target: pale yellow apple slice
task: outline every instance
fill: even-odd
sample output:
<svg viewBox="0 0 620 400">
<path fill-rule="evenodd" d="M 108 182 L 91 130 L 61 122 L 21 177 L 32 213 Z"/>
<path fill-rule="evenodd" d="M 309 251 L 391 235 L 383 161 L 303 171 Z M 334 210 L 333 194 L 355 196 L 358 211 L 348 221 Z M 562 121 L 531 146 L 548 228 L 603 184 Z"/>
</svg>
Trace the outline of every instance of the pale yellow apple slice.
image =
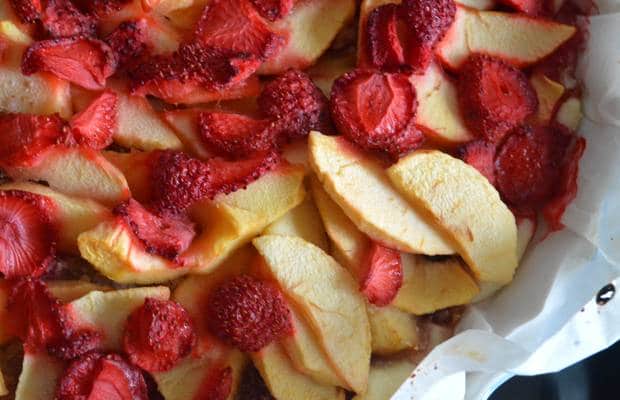
<svg viewBox="0 0 620 400">
<path fill-rule="evenodd" d="M 571 129 L 575 131 L 578 130 L 580 124 L 583 116 L 581 109 L 581 100 L 577 97 L 570 97 L 561 104 L 558 109 L 555 117 L 556 121 Z"/>
<path fill-rule="evenodd" d="M 311 194 L 307 193 L 303 202 L 266 228 L 263 233 L 269 235 L 297 236 L 319 247 L 327 252 L 329 246 L 321 218 L 312 198 Z"/>
<path fill-rule="evenodd" d="M 539 104 L 536 116 L 536 122 L 543 124 L 549 123 L 558 102 L 562 97 L 566 89 L 561 84 L 550 79 L 542 73 L 534 73 L 530 78 L 530 83 L 535 90 L 537 95 Z"/>
<path fill-rule="evenodd" d="M 204 201 L 197 204 L 192 208 L 192 215 L 197 223 L 203 227 L 203 231 L 180 257 L 182 261 L 197 273 L 209 273 L 234 251 L 250 241 L 272 223 L 302 202 L 305 196 L 305 190 L 303 185 L 304 171 L 302 167 L 283 163 L 277 168 L 271 171 L 249 185 L 244 189 L 225 195 L 219 195 L 212 201 Z"/>
<path fill-rule="evenodd" d="M 32 166 L 7 168 L 5 172 L 14 179 L 23 180 L 45 181 L 53 188 L 65 194 L 92 199 L 107 205 L 115 205 L 129 198 L 130 192 L 126 179 L 118 169 L 110 163 L 97 151 L 87 148 L 75 148 L 58 145 L 50 148 L 43 152 Z"/>
<path fill-rule="evenodd" d="M 99 272 L 115 282 L 129 284 L 149 284 L 165 282 L 179 277 L 188 273 L 189 267 L 173 263 L 172 261 L 148 252 L 125 223 L 116 218 L 110 218 L 78 236 L 77 242 L 81 256 L 91 264 Z"/>
<path fill-rule="evenodd" d="M 59 250 L 74 254 L 79 254 L 77 243 L 77 238 L 81 233 L 91 229 L 101 222 L 107 219 L 111 216 L 109 209 L 92 200 L 65 195 L 46 186 L 38 184 L 26 182 L 15 182 L 5 184 L 0 186 L 0 191 L 13 190 L 18 190 L 37 194 L 45 197 L 51 200 L 54 206 L 54 210 L 49 210 L 53 212 L 54 220 L 58 227 L 57 245 Z"/>
<path fill-rule="evenodd" d="M 294 400 L 298 399 L 309 400 L 345 400 L 345 391 L 334 386 L 323 385 L 313 380 L 309 377 L 297 371 L 292 365 L 282 347 L 276 343 L 272 343 L 256 353 L 252 353 L 252 359 L 254 363 L 270 392 L 277 400 Z"/>
<path fill-rule="evenodd" d="M 95 291 L 105 292 L 113 289 L 111 287 L 93 283 L 87 281 L 73 280 L 51 280 L 47 282 L 48 289 L 51 295 L 63 303 L 69 303 Z"/>
<path fill-rule="evenodd" d="M 371 330 L 372 342 L 372 350 L 373 354 L 384 355 L 388 355 L 396 353 L 403 350 L 416 348 L 421 344 L 421 339 L 415 317 L 410 314 L 392 306 L 379 307 L 368 305 L 368 313 Z"/>
<path fill-rule="evenodd" d="M 379 162 L 350 145 L 344 138 L 324 135 L 317 132 L 311 132 L 309 140 L 311 166 L 325 190 L 358 228 L 367 235 L 389 247 L 409 252 L 433 255 L 454 253 L 452 246 L 441 236 L 436 227 L 432 225 L 395 190 Z"/>
<path fill-rule="evenodd" d="M 159 300 L 168 300 L 170 296 L 170 288 L 163 286 L 157 287 L 148 287 L 125 289 L 106 292 L 94 291 L 64 306 L 72 318 L 77 327 L 82 327 L 94 329 L 102 333 L 103 347 L 107 350 L 121 350 L 121 342 L 126 320 L 132 312 L 143 304 L 146 298 L 153 298 Z"/>
<path fill-rule="evenodd" d="M 145 204 L 149 202 L 151 198 L 151 175 L 152 167 L 150 162 L 152 154 L 151 152 L 132 151 L 128 153 L 124 153 L 109 151 L 103 151 L 101 154 L 113 165 L 121 172 L 127 181 L 129 187 L 133 198 L 138 201 Z"/>
<path fill-rule="evenodd" d="M 465 270 L 460 262 L 455 256 L 442 261 L 431 261 L 423 256 L 416 256 L 409 254 L 401 254 L 403 269 L 403 284 L 392 304 L 394 306 L 404 311 L 417 315 L 427 314 L 442 309 L 453 306 L 467 304 L 478 294 L 479 289 L 475 281 Z"/>
<path fill-rule="evenodd" d="M 267 272 L 278 282 L 288 298 L 298 309 L 316 335 L 340 378 L 354 391 L 362 393 L 366 390 L 371 349 L 370 329 L 364 300 L 358 290 L 358 285 L 351 275 L 332 258 L 317 247 L 299 238 L 272 235 L 255 238 L 253 243 L 265 261 Z"/>
<path fill-rule="evenodd" d="M 166 111 L 163 115 L 164 120 L 172 127 L 181 141 L 189 152 L 200 159 L 207 159 L 210 155 L 208 151 L 199 136 L 198 118 L 199 114 L 202 110 L 196 109 L 183 109 L 179 110 Z"/>
<path fill-rule="evenodd" d="M 518 67 L 523 67 L 533 64 L 551 53 L 575 34 L 576 30 L 573 26 L 565 25 L 545 19 L 540 19 L 520 14 L 491 11 L 481 11 L 458 5 L 456 15 L 453 25 L 439 44 L 436 51 L 438 56 L 444 64 L 451 68 L 456 69 L 473 53 L 483 53 L 500 57 Z"/>
<path fill-rule="evenodd" d="M 356 7 L 355 0 L 315 0 L 311 1 L 298 1 L 289 15 L 273 24 L 275 29 L 287 34 L 287 42 L 277 55 L 266 61 L 259 69 L 260 74 L 279 74 L 290 68 L 305 69 L 311 65 L 327 50 L 341 28 L 354 16 Z"/>
<path fill-rule="evenodd" d="M 327 54 L 320 59 L 316 64 L 306 71 L 310 76 L 314 82 L 323 92 L 326 96 L 330 95 L 333 82 L 339 77 L 355 68 L 356 64 L 356 58 L 354 53 L 350 52 L 345 52 L 341 54 Z"/>
<path fill-rule="evenodd" d="M 388 169 L 387 173 L 395 188 L 407 198 L 412 205 L 428 215 L 454 243 L 459 253 L 479 280 L 504 284 L 511 281 L 518 263 L 516 251 L 517 241 L 516 225 L 514 215 L 501 200 L 499 194 L 489 181 L 474 168 L 460 160 L 439 151 L 420 150 L 412 153 Z"/>
<path fill-rule="evenodd" d="M 62 362 L 48 355 L 44 352 L 30 353 L 26 352 L 23 359 L 22 368 L 15 395 L 15 400 L 45 400 L 54 399 L 57 384 L 64 370 L 64 366 Z"/>
<path fill-rule="evenodd" d="M 415 362 L 405 359 L 396 359 L 398 360 L 380 362 L 374 363 L 371 368 L 369 377 L 368 392 L 364 394 L 359 394 L 352 399 L 357 400 L 389 400 L 397 390 L 413 372 L 416 366 Z"/>
</svg>

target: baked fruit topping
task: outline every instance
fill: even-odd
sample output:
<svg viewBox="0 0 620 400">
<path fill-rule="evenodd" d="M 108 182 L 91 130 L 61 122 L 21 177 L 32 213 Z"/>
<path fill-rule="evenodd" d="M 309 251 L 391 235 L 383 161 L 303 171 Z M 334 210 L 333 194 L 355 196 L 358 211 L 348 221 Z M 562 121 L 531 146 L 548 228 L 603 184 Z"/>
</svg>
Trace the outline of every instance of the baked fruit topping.
<svg viewBox="0 0 620 400">
<path fill-rule="evenodd" d="M 70 122 L 70 127 L 71 135 L 77 144 L 99 150 L 104 149 L 113 143 L 113 136 L 117 128 L 118 106 L 118 95 L 114 92 L 110 90 L 106 90 L 98 97 L 86 108 L 72 118 Z"/>
<path fill-rule="evenodd" d="M 39 19 L 43 10 L 43 7 L 40 0 L 8 0 L 12 7 L 15 13 L 20 19 L 23 23 L 33 23 Z"/>
<path fill-rule="evenodd" d="M 138 20 L 124 21 L 113 31 L 105 38 L 105 41 L 115 53 L 118 64 L 118 69 L 122 69 L 135 63 L 148 53 L 150 49 L 147 43 L 147 22 L 143 19 Z"/>
<path fill-rule="evenodd" d="M 495 166 L 494 162 L 495 158 L 496 148 L 494 144 L 481 140 L 475 140 L 461 147 L 458 152 L 459 158 L 463 160 L 463 161 L 477 169 L 480 173 L 488 179 L 491 184 L 495 185 Z"/>
<path fill-rule="evenodd" d="M 0 136 L 0 166 L 5 167 L 18 167 L 31 165 L 36 162 L 37 157 L 49 147 L 57 143 L 63 134 L 63 121 L 56 115 L 48 116 L 21 114 L 0 114 L 0 131 L 3 133 Z"/>
<path fill-rule="evenodd" d="M 233 386 L 233 372 L 231 367 L 225 367 L 223 368 L 214 368 L 209 372 L 207 377 L 201 384 L 199 391 L 194 398 L 196 399 L 227 400 L 232 392 Z"/>
<path fill-rule="evenodd" d="M 331 96 L 331 114 L 338 129 L 344 136 L 364 149 L 389 155 L 395 159 L 420 146 L 424 140 L 424 136 L 413 122 L 417 106 L 416 93 L 408 79 L 407 75 L 399 73 L 384 73 L 358 69 L 348 73 L 336 80 L 333 86 Z"/>
<path fill-rule="evenodd" d="M 396 296 L 403 283 L 403 271 L 401 261 L 400 252 L 383 246 L 376 242 L 372 242 L 368 250 L 362 269 L 362 274 L 361 291 L 365 295 L 369 302 L 377 306 L 385 306 L 391 303 Z"/>
<path fill-rule="evenodd" d="M 288 15 L 293 7 L 295 0 L 250 0 L 261 16 L 262 16 L 270 21 L 275 21 Z"/>
<path fill-rule="evenodd" d="M 400 5 L 394 4 L 387 4 L 376 8 L 369 15 L 366 23 L 367 29 L 367 37 L 366 42 L 368 56 L 372 65 L 377 68 L 382 69 L 394 69 L 405 65 L 405 52 L 406 43 L 401 42 L 401 38 L 398 34 L 403 31 L 404 22 L 402 18 L 402 10 Z"/>
<path fill-rule="evenodd" d="M 90 36 L 94 34 L 96 29 L 96 22 L 94 18 L 90 16 L 81 13 L 71 0 L 47 0 L 42 2 L 44 5 L 41 17 L 42 26 L 49 36 L 54 38 L 69 37 L 80 35 Z"/>
<path fill-rule="evenodd" d="M 181 359 L 189 354 L 196 341 L 196 337 L 190 316 L 182 306 L 172 301 L 147 298 L 142 306 L 135 310 L 128 318 L 123 337 L 123 349 L 132 363 L 147 371 L 154 372 L 170 370 Z"/>
<path fill-rule="evenodd" d="M 207 310 L 209 329 L 219 338 L 243 351 L 250 352 L 256 352 L 281 337 L 291 333 L 290 311 L 282 294 L 274 284 L 269 282 L 260 280 L 247 275 L 242 275 L 225 282 L 213 290 L 208 299 Z"/>
</svg>

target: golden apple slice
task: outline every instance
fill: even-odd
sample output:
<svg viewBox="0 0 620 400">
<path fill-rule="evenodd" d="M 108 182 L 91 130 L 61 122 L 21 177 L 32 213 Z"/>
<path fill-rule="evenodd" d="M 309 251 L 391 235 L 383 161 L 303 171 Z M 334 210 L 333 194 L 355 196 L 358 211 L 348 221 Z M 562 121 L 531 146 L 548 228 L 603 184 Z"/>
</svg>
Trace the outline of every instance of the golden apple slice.
<svg viewBox="0 0 620 400">
<path fill-rule="evenodd" d="M 475 169 L 462 161 L 439 151 L 420 150 L 412 153 L 388 169 L 387 174 L 398 191 L 410 201 L 411 205 L 426 213 L 454 243 L 458 251 L 479 280 L 504 284 L 511 281 L 518 262 L 516 252 L 517 239 L 515 218 L 506 205 L 502 202 L 498 193 L 488 180 Z"/>
<path fill-rule="evenodd" d="M 252 242 L 264 259 L 267 272 L 277 281 L 288 298 L 300 312 L 316 335 L 340 378 L 346 383 L 348 388 L 360 393 L 366 392 L 371 346 L 370 330 L 365 302 L 359 292 L 357 282 L 338 263 L 316 246 L 296 237 L 274 236 L 262 236 Z"/>
<path fill-rule="evenodd" d="M 0 191 L 13 190 L 18 190 L 32 193 L 44 196 L 51 200 L 55 207 L 54 212 L 55 222 L 58 227 L 58 234 L 57 243 L 59 250 L 74 254 L 79 254 L 77 243 L 78 235 L 93 228 L 102 221 L 110 217 L 111 213 L 107 208 L 92 200 L 65 195 L 45 186 L 38 184 L 26 182 L 16 182 L 14 183 L 7 183 L 0 186 Z"/>
<path fill-rule="evenodd" d="M 313 380 L 309 377 L 297 371 L 292 365 L 286 354 L 280 345 L 276 343 L 272 343 L 256 353 L 252 353 L 252 359 L 255 365 L 272 395 L 279 400 L 294 400 L 298 399 L 309 400 L 345 400 L 345 391 L 334 386 L 323 385 Z"/>
<path fill-rule="evenodd" d="M 394 306 L 404 311 L 417 315 L 427 314 L 442 309 L 453 306 L 467 304 L 478 294 L 479 289 L 475 281 L 465 270 L 458 259 L 454 257 L 449 258 L 443 261 L 431 261 L 423 256 L 416 256 L 409 254 L 401 254 L 403 269 L 403 284 L 392 304 Z"/>
<path fill-rule="evenodd" d="M 536 116 L 536 122 L 543 124 L 547 124 L 551 119 L 554 111 L 558 102 L 563 96 L 565 89 L 561 84 L 550 79 L 542 73 L 533 73 L 530 79 L 530 83 L 535 90 L 537 95 L 539 104 Z"/>
<path fill-rule="evenodd" d="M 277 55 L 266 61 L 260 68 L 258 72 L 262 74 L 280 74 L 290 68 L 305 69 L 311 65 L 327 50 L 341 28 L 354 16 L 356 7 L 355 0 L 314 0 L 312 1 L 298 1 L 289 15 L 273 24 L 276 30 L 288 34 L 287 42 Z"/>
<path fill-rule="evenodd" d="M 87 148 L 75 148 L 58 145 L 48 149 L 40 155 L 32 166 L 23 167 L 7 168 L 5 172 L 14 179 L 21 180 L 46 181 L 53 188 L 65 194 L 92 199 L 107 205 L 115 205 L 129 198 L 130 192 L 126 179 L 118 169 L 110 163 L 97 151 Z"/>
<path fill-rule="evenodd" d="M 420 343 L 420 337 L 415 317 L 410 314 L 392 306 L 380 307 L 369 305 L 368 311 L 372 340 L 372 350 L 373 354 L 388 355 L 404 350 L 413 348 L 417 348 Z"/>
<path fill-rule="evenodd" d="M 56 298 L 63 303 L 69 303 L 82 297 L 94 291 L 99 291 L 103 292 L 112 290 L 111 287 L 93 283 L 87 281 L 71 280 L 52 280 L 47 282 L 48 288 L 52 296 Z"/>
<path fill-rule="evenodd" d="M 578 130 L 580 124 L 583 116 L 581 109 L 581 100 L 577 97 L 570 97 L 563 102 L 559 107 L 555 117 L 556 121 L 571 129 L 575 131 Z"/>
<path fill-rule="evenodd" d="M 185 264 L 191 267 L 193 272 L 200 273 L 209 273 L 234 251 L 247 243 L 272 223 L 280 218 L 303 201 L 306 192 L 303 185 L 304 171 L 302 167 L 294 166 L 283 162 L 279 167 L 271 171 L 249 185 L 244 189 L 225 195 L 219 195 L 212 201 L 203 201 L 192 207 L 192 215 L 199 225 L 203 227 L 203 231 L 180 257 Z"/>
<path fill-rule="evenodd" d="M 30 353 L 26 352 L 23 359 L 22 368 L 15 395 L 15 400 L 45 400 L 54 399 L 57 383 L 64 371 L 64 366 L 62 362 L 51 357 L 44 352 Z"/>
<path fill-rule="evenodd" d="M 324 135 L 313 131 L 309 137 L 310 161 L 313 169 L 326 192 L 340 207 L 356 226 L 360 230 L 372 238 L 392 248 L 409 252 L 433 255 L 455 253 L 452 247 L 436 229 L 393 188 L 384 170 L 379 162 L 350 145 L 344 138 Z"/>
<path fill-rule="evenodd" d="M 152 152 L 146 152 L 132 151 L 128 153 L 122 153 L 110 151 L 103 151 L 102 155 L 123 174 L 127 181 L 133 198 L 138 201 L 145 204 L 149 202 L 151 197 L 151 182 L 150 178 L 152 168 L 150 162 Z"/>
<path fill-rule="evenodd" d="M 364 394 L 359 394 L 352 399 L 354 400 L 387 400 L 391 398 L 398 389 L 413 372 L 416 366 L 415 362 L 405 359 L 398 359 L 398 360 L 378 362 L 373 364 L 370 371 L 368 388 L 368 392 Z"/>
<path fill-rule="evenodd" d="M 554 22 L 550 20 L 531 17 L 521 14 L 492 11 L 481 11 L 457 5 L 456 17 L 452 26 L 438 46 L 436 52 L 438 56 L 446 66 L 456 69 L 473 53 L 483 53 L 502 58 L 518 67 L 524 67 L 535 63 L 551 53 L 574 35 L 576 31 L 575 27 Z"/>
<path fill-rule="evenodd" d="M 210 155 L 199 135 L 198 116 L 202 110 L 196 109 L 183 109 L 179 110 L 167 111 L 162 115 L 166 121 L 175 131 L 181 141 L 191 154 L 201 159 L 207 159 Z"/>
<path fill-rule="evenodd" d="M 270 235 L 297 236 L 317 246 L 327 252 L 329 246 L 323 225 L 318 211 L 309 192 L 302 203 L 290 211 L 282 217 L 270 225 L 264 230 L 263 234 Z"/>
<path fill-rule="evenodd" d="M 315 83 L 323 92 L 326 96 L 330 96 L 332 85 L 336 79 L 355 68 L 356 64 L 356 58 L 354 53 L 345 52 L 341 54 L 327 54 L 320 59 L 317 64 L 307 70 L 307 72 Z"/>
<path fill-rule="evenodd" d="M 170 296 L 170 288 L 163 286 L 157 287 L 147 287 L 118 290 L 106 292 L 94 291 L 64 306 L 66 310 L 72 317 L 75 324 L 86 328 L 95 329 L 102 333 L 104 350 L 121 350 L 121 341 L 126 320 L 132 312 L 143 304 L 146 298 L 152 298 L 160 300 L 168 300 Z"/>
</svg>

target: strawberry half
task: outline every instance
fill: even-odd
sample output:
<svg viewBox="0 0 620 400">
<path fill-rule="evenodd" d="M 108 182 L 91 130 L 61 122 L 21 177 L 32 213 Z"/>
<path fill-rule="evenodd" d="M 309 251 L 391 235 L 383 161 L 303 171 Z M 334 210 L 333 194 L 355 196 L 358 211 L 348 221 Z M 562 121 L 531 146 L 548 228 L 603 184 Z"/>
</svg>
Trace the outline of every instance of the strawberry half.
<svg viewBox="0 0 620 400">
<path fill-rule="evenodd" d="M 0 154 L 0 166 L 5 167 L 15 167 L 28 166 L 34 164 L 38 156 L 47 149 L 57 143 L 63 137 L 63 128 L 64 122 L 56 115 L 49 116 L 20 114 L 0 114 Z"/>
<path fill-rule="evenodd" d="M 26 192 L 10 190 L 12 191 L 0 191 L 0 271 L 6 279 L 21 277 L 34 277 L 42 275 L 48 268 L 54 259 L 55 250 L 56 230 L 51 216 L 55 212 L 53 203 L 45 197 Z"/>
<path fill-rule="evenodd" d="M 414 123 L 414 118 L 417 106 L 416 93 L 408 79 L 408 75 L 397 73 L 393 74 L 357 69 L 337 79 L 333 86 L 331 96 L 331 113 L 338 130 L 351 141 L 368 150 L 380 152 L 389 155 L 395 159 L 420 146 L 424 140 L 424 136 Z"/>
<path fill-rule="evenodd" d="M 227 400 L 229 397 L 233 387 L 233 372 L 231 367 L 212 367 L 207 375 L 202 382 L 194 399 Z M 258 400 L 270 400 L 266 399 L 251 397 L 238 397 L 239 399 Z"/>
<path fill-rule="evenodd" d="M 211 153 L 233 159 L 248 157 L 271 149 L 275 147 L 275 130 L 269 129 L 271 125 L 270 121 L 263 119 L 257 119 L 239 114 L 220 112 L 204 112 L 200 114 L 199 121 L 201 139 Z"/>
<path fill-rule="evenodd" d="M 496 150 L 496 146 L 491 143 L 486 142 L 482 140 L 477 140 L 467 144 L 459 149 L 458 154 L 459 158 L 463 160 L 463 161 L 477 169 L 481 174 L 487 178 L 492 185 L 495 185 L 495 166 L 494 162 Z"/>
<path fill-rule="evenodd" d="M 13 10 L 22 22 L 27 23 L 33 23 L 40 19 L 41 14 L 43 11 L 43 6 L 40 0 L 8 0 Z"/>
<path fill-rule="evenodd" d="M 77 144 L 99 150 L 104 149 L 113 143 L 113 135 L 117 128 L 118 96 L 116 93 L 110 90 L 106 90 L 98 97 L 85 109 L 74 116 L 70 122 L 71 135 Z"/>
<path fill-rule="evenodd" d="M 58 77 L 90 90 L 100 90 L 104 88 L 107 78 L 113 74 L 116 68 L 116 57 L 108 45 L 99 40 L 82 37 L 77 38 L 55 39 L 36 42 L 27 49 L 22 60 L 22 71 L 26 76 L 43 71 L 52 73 Z"/>
<path fill-rule="evenodd" d="M 118 63 L 118 69 L 123 69 L 135 64 L 145 56 L 149 52 L 150 47 L 147 43 L 147 23 L 145 19 L 138 19 L 140 20 L 125 21 L 118 25 L 118 27 L 107 36 L 104 40 L 115 53 Z"/>
<path fill-rule="evenodd" d="M 80 35 L 89 36 L 94 36 L 96 32 L 96 21 L 92 16 L 88 16 L 81 13 L 70 0 L 45 0 L 46 5 L 41 17 L 42 26 L 49 36 L 55 38 L 72 37 Z"/>
<path fill-rule="evenodd" d="M 458 84 L 458 99 L 465 122 L 469 128 L 480 136 L 491 142 L 499 143 L 506 133 L 523 122 L 538 109 L 538 98 L 527 77 L 524 73 L 506 63 L 500 59 L 481 54 L 474 54 L 469 57 L 460 70 Z"/>
<path fill-rule="evenodd" d="M 395 69 L 405 65 L 405 51 L 399 35 L 399 28 L 404 24 L 401 18 L 401 6 L 396 4 L 387 4 L 376 8 L 369 14 L 366 24 L 366 32 L 367 36 L 365 43 L 369 60 L 374 67 L 382 70 L 389 69 Z"/>
<path fill-rule="evenodd" d="M 284 17 L 288 15 L 292 9 L 294 5 L 294 0 L 250 0 L 261 16 L 273 22 Z"/>
<path fill-rule="evenodd" d="M 360 290 L 365 295 L 369 302 L 377 306 L 388 306 L 396 296 L 403 283 L 403 271 L 400 254 L 397 250 L 390 249 L 381 245 L 376 242 L 372 242 L 369 249 L 363 264 L 362 271 L 364 271 Z"/>
<path fill-rule="evenodd" d="M 171 260 L 175 260 L 177 256 L 188 248 L 196 233 L 194 227 L 191 223 L 184 221 L 179 218 L 168 216 L 158 216 L 148 211 L 139 203 L 132 199 L 130 199 L 114 208 L 113 212 L 125 223 L 130 227 L 134 234 L 142 243 L 145 247 L 146 251 L 152 254 L 156 254 Z"/>
</svg>

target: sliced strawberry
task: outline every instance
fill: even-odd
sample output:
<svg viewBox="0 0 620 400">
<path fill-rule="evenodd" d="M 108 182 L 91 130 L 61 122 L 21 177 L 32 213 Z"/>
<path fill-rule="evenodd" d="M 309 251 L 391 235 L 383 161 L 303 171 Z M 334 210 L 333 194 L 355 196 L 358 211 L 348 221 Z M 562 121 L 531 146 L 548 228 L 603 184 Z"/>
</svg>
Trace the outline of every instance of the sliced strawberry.
<svg viewBox="0 0 620 400">
<path fill-rule="evenodd" d="M 20 19 L 23 23 L 33 23 L 40 19 L 41 15 L 43 11 L 43 6 L 40 0 L 8 0 L 12 7 L 15 13 Z"/>
<path fill-rule="evenodd" d="M 270 121 L 263 119 L 257 119 L 239 114 L 220 112 L 205 112 L 200 114 L 199 121 L 201 138 L 208 150 L 214 154 L 233 159 L 251 156 L 271 149 L 275 147 L 275 130 L 269 129 L 271 125 Z"/>
<path fill-rule="evenodd" d="M 143 244 L 147 252 L 158 255 L 171 260 L 175 260 L 178 255 L 188 248 L 196 233 L 194 227 L 191 223 L 184 221 L 179 218 L 168 216 L 158 216 L 148 211 L 134 199 L 130 199 L 119 205 L 113 210 L 115 215 L 119 216 L 132 230 L 135 235 Z"/>
<path fill-rule="evenodd" d="M 209 399 L 210 400 L 227 400 L 229 397 L 233 387 L 233 372 L 231 367 L 212 367 L 202 382 L 198 391 L 193 400 Z M 240 399 L 255 400 L 263 400 L 253 398 L 239 397 Z"/>
<path fill-rule="evenodd" d="M 30 276 L 34 277 L 42 275 L 48 268 L 54 259 L 56 234 L 56 228 L 51 217 L 55 211 L 53 203 L 45 197 L 22 191 L 0 191 L 0 271 L 6 279 Z"/>
<path fill-rule="evenodd" d="M 210 330 L 219 338 L 243 351 L 252 352 L 258 351 L 270 343 L 291 332 L 292 329 L 290 311 L 283 296 L 276 286 L 268 282 L 257 279 L 247 275 L 242 275 L 225 282 L 213 290 L 208 297 L 207 313 Z"/>
<path fill-rule="evenodd" d="M 254 6 L 263 17 L 271 21 L 275 21 L 284 17 L 288 15 L 292 9 L 294 4 L 294 0 L 250 0 Z"/>
<path fill-rule="evenodd" d="M 477 169 L 480 173 L 488 179 L 491 184 L 495 185 L 495 166 L 494 162 L 496 150 L 496 146 L 491 143 L 486 142 L 482 140 L 476 140 L 465 145 L 459 149 L 459 158 L 463 160 L 463 161 Z"/>
<path fill-rule="evenodd" d="M 376 8 L 369 14 L 366 25 L 366 31 L 367 37 L 365 42 L 370 63 L 376 68 L 383 70 L 388 69 L 395 69 L 405 65 L 405 52 L 399 36 L 399 28 L 401 24 L 401 6 L 396 4 L 387 4 Z"/>
<path fill-rule="evenodd" d="M 540 0 L 500 0 L 500 4 L 501 3 L 517 11 L 527 14 L 531 15 L 536 16 L 541 14 L 544 8 L 544 2 Z"/>
<path fill-rule="evenodd" d="M 66 369 L 56 389 L 55 400 L 80 400 L 84 399 L 99 400 L 147 400 L 147 390 L 145 381 L 141 371 L 128 363 L 119 355 L 115 354 L 105 355 L 98 353 L 91 353 L 71 363 Z"/>
<path fill-rule="evenodd" d="M 50 36 L 56 38 L 71 37 L 79 35 L 94 36 L 96 32 L 96 21 L 93 17 L 82 14 L 70 0 L 46 0 L 46 5 L 43 13 L 41 19 L 43 27 Z"/>
<path fill-rule="evenodd" d="M 176 365 L 178 361 L 189 354 L 196 342 L 196 336 L 190 316 L 182 306 L 175 302 L 147 298 L 142 306 L 135 310 L 128 318 L 125 328 L 123 339 L 123 348 L 132 363 L 149 372 L 156 372 L 167 371 Z"/>
<path fill-rule="evenodd" d="M 475 54 L 469 57 L 459 72 L 458 91 L 458 98 L 463 117 L 469 128 L 480 136 L 492 142 L 500 142 L 506 133 L 520 124 L 538 109 L 538 98 L 526 75 L 517 69 L 509 65 L 500 59 L 480 54 Z"/>
<path fill-rule="evenodd" d="M 358 69 L 348 73 L 336 80 L 333 86 L 331 96 L 331 113 L 338 130 L 350 140 L 368 150 L 386 153 L 395 159 L 404 154 L 420 146 L 424 140 L 424 136 L 413 123 L 417 106 L 416 93 L 407 76 L 399 73 L 393 74 L 376 72 Z"/>
<path fill-rule="evenodd" d="M 22 71 L 26 76 L 42 71 L 49 72 L 60 78 L 76 84 L 90 90 L 99 90 L 104 88 L 107 78 L 113 74 L 116 68 L 116 59 L 114 53 L 107 44 L 99 40 L 79 37 L 81 38 L 55 39 L 36 42 L 27 49 L 22 60 Z"/>
<path fill-rule="evenodd" d="M 59 359 L 68 361 L 73 360 L 93 351 L 101 350 L 104 339 L 99 332 L 86 328 L 75 330 L 70 325 L 71 319 L 64 315 L 62 316 L 63 326 L 63 337 L 59 340 L 48 344 L 47 349 L 48 353 Z"/>
<path fill-rule="evenodd" d="M 16 167 L 32 165 L 41 153 L 59 141 L 63 135 L 63 121 L 56 115 L 48 116 L 21 114 L 0 114 L 0 158 L 0 166 L 9 167 Z"/>
<path fill-rule="evenodd" d="M 267 83 L 257 100 L 260 110 L 268 117 L 278 122 L 275 127 L 279 130 L 284 140 L 279 141 L 293 140 L 305 136 L 312 130 L 331 132 L 331 123 L 329 115 L 329 104 L 327 98 L 306 73 L 298 70 L 291 69 Z"/>
<path fill-rule="evenodd" d="M 138 19 L 140 20 L 124 21 L 104 39 L 105 41 L 115 53 L 118 63 L 118 68 L 122 69 L 137 63 L 140 60 L 149 52 L 149 46 L 147 43 L 147 23 L 145 19 Z"/>
<path fill-rule="evenodd" d="M 99 18 L 107 17 L 123 9 L 123 7 L 132 2 L 134 0 L 79 0 L 81 7 L 86 10 L 91 14 Z"/>
<path fill-rule="evenodd" d="M 364 271 L 360 290 L 365 295 L 369 302 L 377 306 L 385 306 L 391 303 L 396 296 L 403 283 L 403 272 L 400 254 L 397 250 L 390 249 L 381 245 L 373 241 L 366 255 L 362 269 Z"/>
<path fill-rule="evenodd" d="M 577 180 L 579 173 L 579 162 L 586 148 L 586 139 L 579 137 L 576 140 L 571 149 L 567 152 L 562 165 L 560 180 L 554 196 L 545 206 L 543 210 L 543 215 L 548 224 L 550 231 L 556 231 L 565 228 L 561 221 L 562 217 L 568 206 L 576 197 L 577 189 Z"/>
<path fill-rule="evenodd" d="M 262 61 L 274 55 L 283 44 L 285 39 L 272 31 L 248 0 L 213 0 L 206 6 L 198 23 L 195 35 L 197 41 L 206 46 L 234 53 L 250 55 Z"/>
<path fill-rule="evenodd" d="M 113 140 L 113 135 L 117 128 L 118 96 L 116 93 L 110 90 L 106 90 L 98 97 L 85 109 L 73 117 L 70 124 L 71 133 L 77 144 L 99 150 L 103 149 L 112 144 Z"/>
</svg>

